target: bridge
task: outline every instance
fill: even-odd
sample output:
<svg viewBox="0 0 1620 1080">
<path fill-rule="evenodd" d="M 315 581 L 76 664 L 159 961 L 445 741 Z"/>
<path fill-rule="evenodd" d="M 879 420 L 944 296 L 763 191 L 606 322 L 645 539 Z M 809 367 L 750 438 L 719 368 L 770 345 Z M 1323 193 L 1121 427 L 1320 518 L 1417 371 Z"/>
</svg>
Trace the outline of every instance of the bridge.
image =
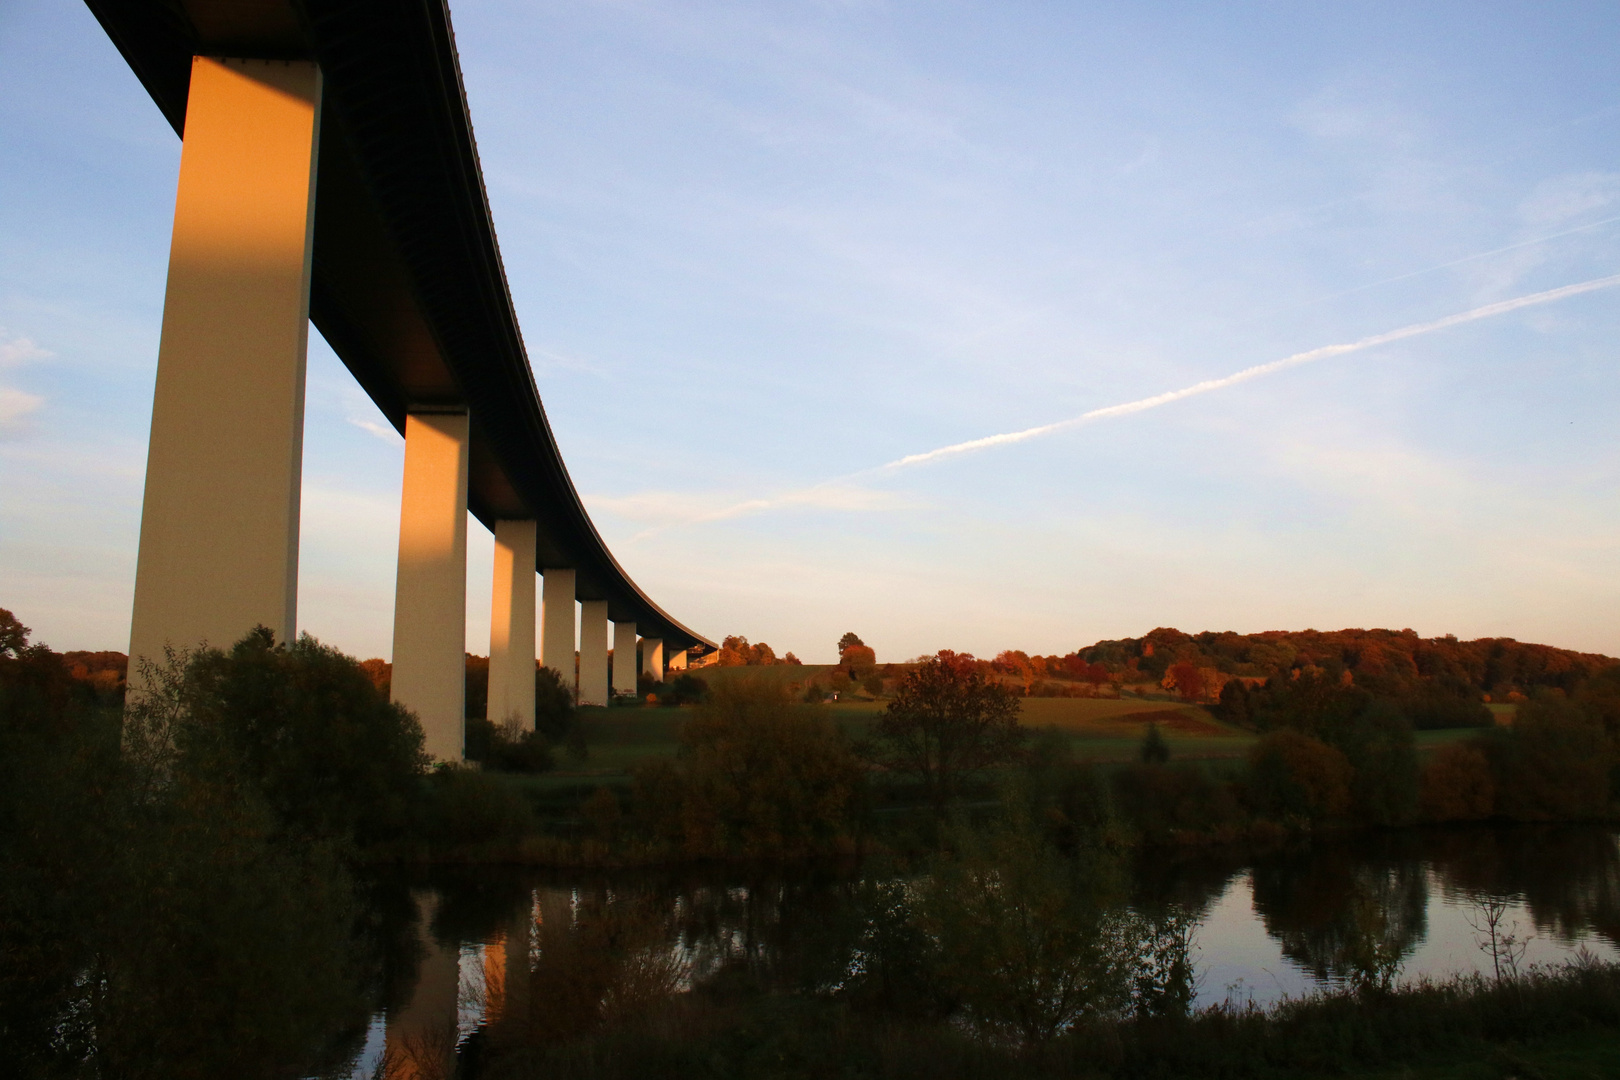
<svg viewBox="0 0 1620 1080">
<path fill-rule="evenodd" d="M 130 659 L 161 657 L 165 645 L 227 644 L 260 623 L 287 641 L 295 635 L 304 388 L 308 325 L 314 325 L 405 441 L 393 646 L 392 694 L 420 717 L 432 757 L 451 761 L 463 757 L 467 511 L 495 534 L 488 715 L 533 723 L 538 572 L 541 627 L 538 658 L 573 685 L 578 601 L 577 698 L 593 705 L 636 687 L 637 667 L 657 679 L 715 644 L 673 619 L 632 582 L 596 531 L 568 475 L 533 380 L 497 245 L 445 0 L 86 0 L 92 11 L 183 143 L 156 380 L 131 633 Z"/>
</svg>

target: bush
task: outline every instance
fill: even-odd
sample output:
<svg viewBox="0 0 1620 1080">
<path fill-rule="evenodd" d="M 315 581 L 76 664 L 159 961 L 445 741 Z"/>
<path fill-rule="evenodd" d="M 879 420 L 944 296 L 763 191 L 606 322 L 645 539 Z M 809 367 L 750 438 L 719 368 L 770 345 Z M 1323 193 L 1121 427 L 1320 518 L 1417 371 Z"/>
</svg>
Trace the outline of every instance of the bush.
<svg viewBox="0 0 1620 1080">
<path fill-rule="evenodd" d="M 1115 1015 L 1128 1004 L 1138 948 L 1136 923 L 1104 905 L 1106 887 L 1078 861 L 1059 857 L 1044 844 L 1014 803 L 1009 820 L 985 835 L 957 832 L 956 853 L 937 858 L 920 889 L 918 923 L 939 951 L 936 978 L 961 1005 L 972 1025 L 991 1035 L 1008 1036 L 1029 1046 L 1048 1042 L 1084 1019 Z"/>
<path fill-rule="evenodd" d="M 430 797 L 426 807 L 426 829 L 430 838 L 451 846 L 470 846 L 513 841 L 534 831 L 535 819 L 529 803 L 508 784 L 495 777 L 465 767 L 446 765 L 433 770 L 428 787 Z"/>
<path fill-rule="evenodd" d="M 575 716 L 575 701 L 573 691 L 553 669 L 537 665 L 535 680 L 535 729 L 542 734 L 548 743 L 554 744 L 564 739 L 573 725 Z"/>
<path fill-rule="evenodd" d="M 635 779 L 635 802 L 640 818 L 651 833 L 693 855 L 793 856 L 831 849 L 848 830 L 850 808 L 860 777 L 859 765 L 843 735 L 819 710 L 790 705 L 784 687 L 747 681 L 729 681 L 718 685 L 682 727 L 678 761 L 652 763 L 639 770 Z"/>
<path fill-rule="evenodd" d="M 1358 821 L 1381 825 L 1393 825 L 1411 821 L 1416 813 L 1419 793 L 1419 767 L 1411 726 L 1403 714 L 1388 702 L 1375 702 L 1348 725 L 1331 734 L 1327 741 L 1344 753 L 1353 770 L 1350 794 L 1351 810 Z"/>
<path fill-rule="evenodd" d="M 1342 815 L 1349 807 L 1353 769 L 1342 752 L 1316 739 L 1287 729 L 1271 732 L 1259 741 L 1250 751 L 1249 792 L 1257 812 L 1278 820 L 1296 819 L 1311 820 Z"/>
<path fill-rule="evenodd" d="M 265 790 L 287 797 L 286 783 L 263 783 L 279 770 L 250 774 L 237 756 L 183 730 L 192 717 L 177 709 L 147 711 L 159 726 L 146 731 L 139 708 L 120 724 L 119 712 L 71 677 L 58 653 L 0 639 L 0 957 L 0 1038 L 12 1075 L 154 1077 L 323 1075 L 340 1063 L 322 1060 L 321 1047 L 335 1046 L 344 1032 L 363 1027 L 370 1005 L 361 989 L 354 887 L 334 843 L 312 842 L 291 824 L 344 817 L 341 813 L 283 816 L 271 810 Z M 307 682 L 333 689 L 341 704 L 344 679 L 315 656 Z M 185 688 L 189 671 L 174 664 L 166 686 Z M 285 680 L 273 672 L 266 684 L 286 694 Z M 350 710 L 333 708 L 340 724 L 354 720 Z M 310 810 L 308 794 L 292 803 Z"/>
<path fill-rule="evenodd" d="M 1420 785 L 1420 809 L 1425 818 L 1436 821 L 1479 820 L 1490 816 L 1494 808 L 1496 785 L 1487 756 L 1476 744 L 1468 743 L 1444 746 L 1438 749 L 1422 771 Z"/>
<path fill-rule="evenodd" d="M 667 707 L 696 704 L 702 702 L 707 697 L 709 690 L 707 682 L 698 676 L 689 673 L 678 676 L 668 684 L 664 691 L 659 696 L 660 704 Z"/>
<path fill-rule="evenodd" d="M 207 771 L 235 774 L 261 794 L 283 828 L 305 836 L 373 841 L 397 831 L 407 822 L 425 764 L 420 726 L 409 712 L 383 698 L 358 662 L 306 635 L 291 645 L 276 645 L 271 632 L 261 626 L 227 652 L 206 649 L 189 657 L 176 656 L 167 671 L 152 670 L 147 691 L 131 702 L 127 713 L 136 725 L 158 721 L 173 725 L 170 734 L 182 756 L 206 762 Z"/>
<path fill-rule="evenodd" d="M 495 725 L 484 719 L 473 718 L 466 721 L 466 758 L 480 763 L 487 769 L 505 772 L 535 774 L 548 771 L 554 767 L 554 757 L 544 734 L 536 730 L 525 731 L 515 723 Z"/>
<path fill-rule="evenodd" d="M 1580 707 L 1560 697 L 1546 697 L 1521 705 L 1512 727 L 1494 732 L 1476 742 L 1490 760 L 1496 783 L 1497 812 L 1519 821 L 1596 819 L 1605 815 L 1609 808 L 1613 751 L 1601 725 L 1588 717 Z"/>
</svg>

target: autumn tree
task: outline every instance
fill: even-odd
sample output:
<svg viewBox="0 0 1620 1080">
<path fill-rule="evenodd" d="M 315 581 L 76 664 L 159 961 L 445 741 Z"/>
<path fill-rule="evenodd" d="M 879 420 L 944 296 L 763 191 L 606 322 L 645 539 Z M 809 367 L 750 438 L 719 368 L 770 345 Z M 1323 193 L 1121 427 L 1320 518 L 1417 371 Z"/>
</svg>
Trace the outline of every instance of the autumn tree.
<svg viewBox="0 0 1620 1080">
<path fill-rule="evenodd" d="M 875 651 L 866 645 L 853 645 L 843 650 L 840 659 L 842 664 L 849 669 L 852 679 L 864 679 L 876 669 Z"/>
<path fill-rule="evenodd" d="M 844 633 L 839 640 L 837 648 L 840 656 L 849 648 L 853 646 L 864 646 L 864 641 L 852 631 Z"/>
<path fill-rule="evenodd" d="M 999 653 L 992 663 L 997 670 L 1017 677 L 1023 683 L 1023 693 L 1027 696 L 1030 692 L 1038 674 L 1037 666 L 1027 654 L 1020 650 L 1010 650 Z"/>
<path fill-rule="evenodd" d="M 1013 759 L 1026 733 L 1019 723 L 1019 701 L 1007 688 L 987 679 L 971 655 L 944 650 L 898 678 L 893 698 L 876 724 L 876 758 L 891 770 L 918 778 L 936 814 L 958 793 L 962 783 L 977 772 Z"/>
</svg>

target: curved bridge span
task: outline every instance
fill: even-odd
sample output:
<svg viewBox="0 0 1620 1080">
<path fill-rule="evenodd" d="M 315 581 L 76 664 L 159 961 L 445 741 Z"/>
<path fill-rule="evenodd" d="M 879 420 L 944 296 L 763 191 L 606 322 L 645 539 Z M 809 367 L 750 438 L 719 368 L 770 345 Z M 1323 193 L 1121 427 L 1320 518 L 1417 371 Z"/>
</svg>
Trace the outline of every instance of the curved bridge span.
<svg viewBox="0 0 1620 1080">
<path fill-rule="evenodd" d="M 288 640 L 295 631 L 305 349 L 311 321 L 406 441 L 394 638 L 393 695 L 420 715 L 434 757 L 458 759 L 462 751 L 466 511 L 496 533 L 496 574 L 492 604 L 490 716 L 532 720 L 537 570 L 543 579 L 541 660 L 574 682 L 575 601 L 579 602 L 578 694 L 585 703 L 606 703 L 609 693 L 608 623 L 614 630 L 611 690 L 633 690 L 638 668 L 657 676 L 715 645 L 663 612 L 625 573 L 598 534 L 567 474 L 533 379 L 497 247 L 445 0 L 87 0 L 88 5 L 183 143 L 155 396 L 132 627 L 131 659 L 160 656 L 163 646 L 232 641 L 258 623 Z"/>
</svg>

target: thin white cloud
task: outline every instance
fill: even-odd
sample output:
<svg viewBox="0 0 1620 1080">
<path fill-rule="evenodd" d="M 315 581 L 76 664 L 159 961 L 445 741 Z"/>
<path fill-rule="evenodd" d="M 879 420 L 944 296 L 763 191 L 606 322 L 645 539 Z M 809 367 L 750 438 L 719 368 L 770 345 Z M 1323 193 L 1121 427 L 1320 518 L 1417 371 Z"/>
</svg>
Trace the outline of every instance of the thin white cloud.
<svg viewBox="0 0 1620 1080">
<path fill-rule="evenodd" d="M 24 337 L 0 339 L 0 368 L 6 368 L 37 360 L 47 359 L 55 354 L 36 345 L 31 339 Z"/>
<path fill-rule="evenodd" d="M 1585 214 L 1611 206 L 1620 198 L 1620 174 L 1588 171 L 1560 176 L 1544 181 L 1520 204 L 1519 213 L 1522 220 L 1533 226 L 1556 226 Z"/>
<path fill-rule="evenodd" d="M 0 386 L 0 433 L 10 432 L 27 416 L 43 406 L 45 399 L 40 396 L 28 393 L 8 387 Z"/>
<path fill-rule="evenodd" d="M 1486 305 L 1428 322 L 1408 326 L 1347 343 L 1324 346 L 1159 395 L 1092 410 L 1078 416 L 1022 430 L 988 436 L 906 456 L 881 466 L 882 471 L 892 471 L 991 448 L 1027 441 L 1097 420 L 1142 412 L 1187 398 L 1215 391 L 1318 360 L 1344 355 L 1526 308 L 1540 305 L 1620 284 L 1620 273 Z"/>
<path fill-rule="evenodd" d="M 395 429 L 390 426 L 366 419 L 346 416 L 347 423 L 391 445 L 403 445 L 403 439 Z"/>
</svg>

